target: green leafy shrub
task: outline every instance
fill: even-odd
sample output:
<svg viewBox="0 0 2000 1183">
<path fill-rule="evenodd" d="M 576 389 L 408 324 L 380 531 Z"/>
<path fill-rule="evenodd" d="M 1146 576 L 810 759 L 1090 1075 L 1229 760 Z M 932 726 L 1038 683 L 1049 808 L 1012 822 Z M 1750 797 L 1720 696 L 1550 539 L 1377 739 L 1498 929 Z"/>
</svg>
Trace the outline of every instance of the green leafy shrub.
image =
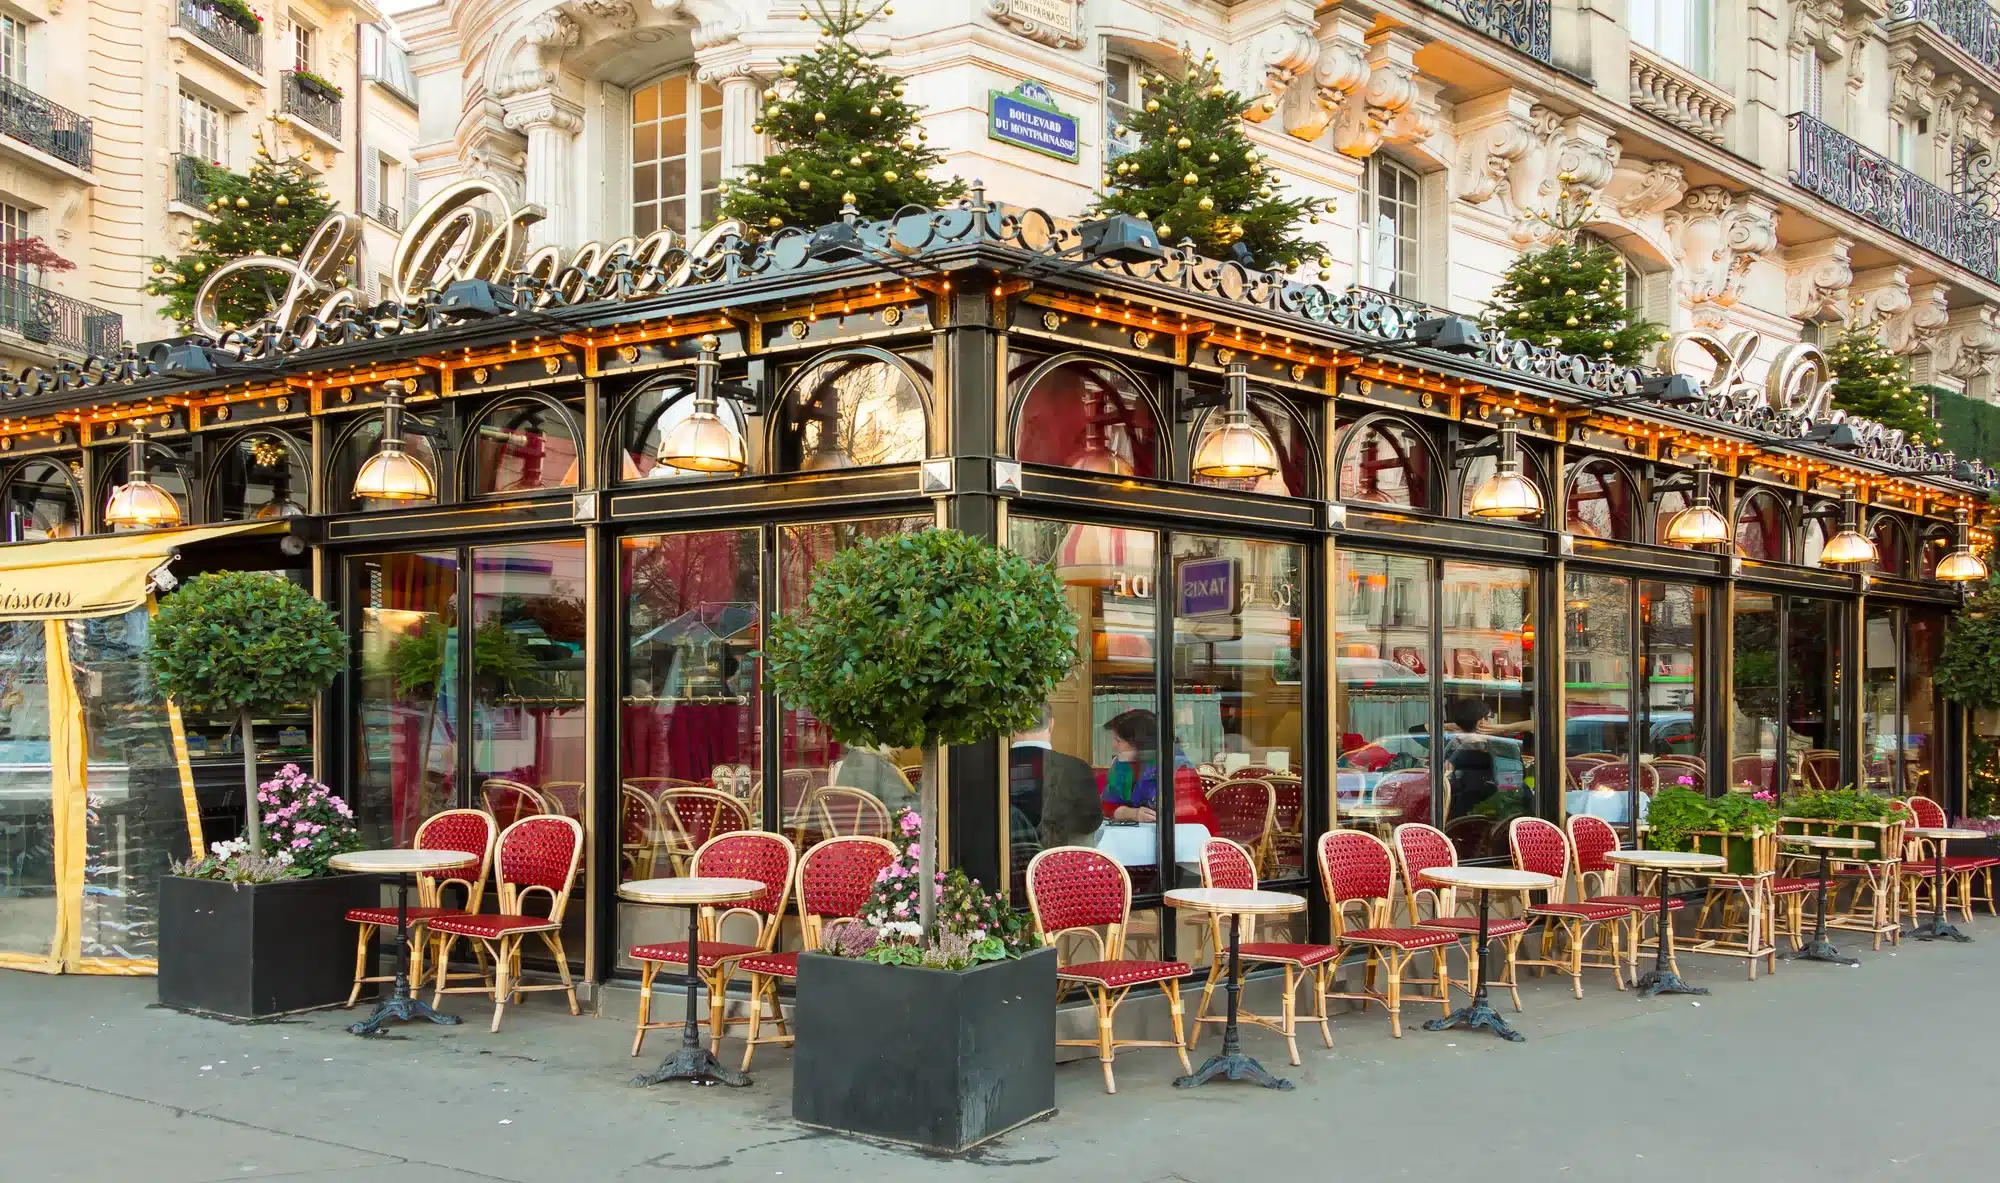
<svg viewBox="0 0 2000 1183">
<path fill-rule="evenodd" d="M 1685 788 L 1667 788 L 1656 793 L 1646 815 L 1648 846 L 1665 851 L 1684 851 L 1690 849 L 1693 833 L 1708 829 L 1711 814 L 1708 800 L 1700 794 Z"/>
<path fill-rule="evenodd" d="M 1731 792 L 1709 801 L 1710 823 L 1709 828 L 1720 833 L 1750 835 L 1773 832 L 1780 817 L 1773 795 L 1767 792 L 1751 793 Z"/>
<path fill-rule="evenodd" d="M 1900 815 L 1900 808 L 1888 797 L 1847 788 L 1796 794 L 1786 798 L 1784 813 L 1790 817 L 1828 821 L 1872 822 L 1893 820 Z"/>
<path fill-rule="evenodd" d="M 1950 699 L 1972 709 L 1992 709 L 2000 706 L 2000 588 L 1989 588 L 1977 595 L 1949 620 L 1945 641 L 1935 667 L 1935 681 L 1940 692 Z"/>
</svg>

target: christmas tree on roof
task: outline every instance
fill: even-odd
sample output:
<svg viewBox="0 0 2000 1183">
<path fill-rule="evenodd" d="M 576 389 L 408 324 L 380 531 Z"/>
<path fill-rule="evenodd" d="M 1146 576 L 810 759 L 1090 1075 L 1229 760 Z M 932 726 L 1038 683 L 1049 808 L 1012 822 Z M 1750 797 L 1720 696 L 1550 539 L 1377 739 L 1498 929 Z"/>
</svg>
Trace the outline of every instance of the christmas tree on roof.
<svg viewBox="0 0 2000 1183">
<path fill-rule="evenodd" d="M 1486 324 L 1510 337 L 1538 345 L 1552 345 L 1566 353 L 1609 360 L 1625 367 L 1641 363 L 1668 337 L 1658 324 L 1634 317 L 1625 300 L 1625 264 L 1609 246 L 1586 239 L 1581 230 L 1595 210 L 1595 200 L 1566 173 L 1558 176 L 1563 188 L 1554 212 L 1541 212 L 1537 218 L 1549 227 L 1552 242 L 1519 255 L 1506 271 L 1483 318 Z"/>
<path fill-rule="evenodd" d="M 1940 440 L 1939 428 L 1925 393 L 1912 386 L 1902 359 L 1888 350 L 1872 323 L 1850 323 L 1827 352 L 1833 379 L 1832 405 L 1836 409 L 1881 423 L 1886 428 L 1903 431 L 1908 441 L 1935 446 Z"/>
</svg>

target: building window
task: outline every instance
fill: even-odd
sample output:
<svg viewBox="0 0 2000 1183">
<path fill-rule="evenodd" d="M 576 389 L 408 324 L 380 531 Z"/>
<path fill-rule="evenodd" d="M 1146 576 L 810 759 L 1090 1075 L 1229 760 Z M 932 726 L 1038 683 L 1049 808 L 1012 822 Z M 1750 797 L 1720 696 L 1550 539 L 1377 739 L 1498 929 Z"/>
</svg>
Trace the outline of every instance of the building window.
<svg viewBox="0 0 2000 1183">
<path fill-rule="evenodd" d="M 634 233 L 643 236 L 666 227 L 684 235 L 714 221 L 721 173 L 721 90 L 696 81 L 691 73 L 673 74 L 634 91 L 632 103 L 632 200 Z"/>
<path fill-rule="evenodd" d="M 1129 131 L 1123 136 L 1116 135 L 1112 129 L 1127 123 L 1135 110 L 1143 103 L 1145 68 L 1144 63 L 1129 57 L 1111 54 L 1106 60 L 1105 105 L 1105 130 L 1106 160 L 1114 160 L 1138 148 L 1137 136 Z"/>
<path fill-rule="evenodd" d="M 1015 433 L 1015 455 L 1024 462 L 1076 468 L 1107 475 L 1151 478 L 1159 475 L 1159 423 L 1142 389 L 1122 370 L 1092 361 L 1063 362 L 1037 377 L 1021 402 Z"/>
<path fill-rule="evenodd" d="M 299 22 L 295 17 L 292 28 L 293 70 L 303 72 L 314 72 L 317 30 L 309 25 Z"/>
<path fill-rule="evenodd" d="M 1632 0 L 1629 11 L 1634 42 L 1699 75 L 1706 76 L 1710 70 L 1713 44 L 1711 0 Z"/>
<path fill-rule="evenodd" d="M 183 91 L 180 95 L 180 147 L 183 154 L 220 166 L 226 166 L 226 118 L 221 109 L 212 103 Z"/>
<path fill-rule="evenodd" d="M 1822 118 L 1824 114 L 1824 65 L 1813 47 L 1807 46 L 1797 51 L 1794 61 L 1795 85 L 1797 89 L 1797 109 L 1816 118 Z"/>
<path fill-rule="evenodd" d="M 25 208 L 0 201 L 0 244 L 15 242 L 28 236 L 28 212 Z M 17 263 L 0 263 L 0 275 L 17 280 L 24 278 L 24 265 Z"/>
<path fill-rule="evenodd" d="M 1434 465 L 1429 447 L 1418 433 L 1398 422 L 1384 420 L 1350 430 L 1338 469 L 1338 496 L 1340 500 L 1434 512 L 1436 500 L 1433 481 Z"/>
<path fill-rule="evenodd" d="M 1369 159 L 1362 202 L 1358 271 L 1363 286 L 1411 299 L 1416 296 L 1419 201 L 1419 180 L 1415 172 L 1377 154 Z"/>
<path fill-rule="evenodd" d="M 27 83 L 27 64 L 28 22 L 12 16 L 0 16 L 0 75 L 8 81 L 20 84 Z"/>
</svg>

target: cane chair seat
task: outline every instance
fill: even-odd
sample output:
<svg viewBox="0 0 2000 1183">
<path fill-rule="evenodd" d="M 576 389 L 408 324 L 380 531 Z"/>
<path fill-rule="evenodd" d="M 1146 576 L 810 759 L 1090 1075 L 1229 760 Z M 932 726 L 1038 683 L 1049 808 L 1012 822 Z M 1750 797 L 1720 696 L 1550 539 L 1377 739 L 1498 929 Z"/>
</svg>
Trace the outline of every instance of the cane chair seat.
<svg viewBox="0 0 2000 1183">
<path fill-rule="evenodd" d="M 1340 952 L 1338 946 L 1282 942 L 1250 942 L 1239 945 L 1241 959 L 1290 964 L 1308 967 L 1325 963 L 1337 959 Z"/>
<path fill-rule="evenodd" d="M 1439 929 L 1466 935 L 1477 935 L 1480 923 L 1478 917 L 1445 917 L 1426 919 L 1419 922 L 1419 927 Z M 1526 931 L 1530 922 L 1521 918 L 1490 917 L 1487 923 L 1488 937 L 1512 936 Z"/>
<path fill-rule="evenodd" d="M 761 951 L 756 945 L 704 940 L 700 945 L 699 968 L 708 969 L 727 961 L 734 961 Z M 630 951 L 632 959 L 637 961 L 685 964 L 687 957 L 687 942 L 665 942 L 632 947 Z"/>
<path fill-rule="evenodd" d="M 398 909 L 394 907 L 362 907 L 348 910 L 344 918 L 349 922 L 394 928 L 398 922 Z M 443 907 L 413 906 L 408 908 L 406 914 L 409 925 L 414 926 L 438 916 L 462 914 L 461 910 Z"/>
<path fill-rule="evenodd" d="M 1362 945 L 1381 945 L 1409 951 L 1431 949 L 1454 944 L 1460 939 L 1457 934 L 1441 929 L 1380 927 L 1345 931 L 1341 936 L 1342 943 Z"/>
<path fill-rule="evenodd" d="M 1176 961 L 1116 960 L 1082 963 L 1060 967 L 1057 979 L 1098 983 L 1108 987 L 1118 988 L 1182 978 L 1192 974 L 1192 967 L 1188 962 Z"/>
<path fill-rule="evenodd" d="M 1772 896 L 1810 893 L 1817 888 L 1817 879 L 1775 877 L 1767 881 L 1766 889 Z M 1715 888 L 1735 889 L 1745 889 L 1753 887 L 1757 881 L 1752 877 L 1721 876 L 1710 880 Z"/>
<path fill-rule="evenodd" d="M 1660 900 L 1655 896 L 1617 895 L 1593 896 L 1591 902 L 1621 907 L 1629 911 L 1635 911 L 1648 915 L 1656 915 L 1660 909 Z M 1675 897 L 1669 897 L 1668 902 L 1670 910 L 1680 911 L 1684 906 L 1684 901 Z"/>
<path fill-rule="evenodd" d="M 1626 915 L 1630 910 L 1620 905 L 1607 903 L 1601 901 L 1541 903 L 1530 904 L 1526 910 L 1530 916 L 1571 917 L 1597 921 L 1614 920 Z"/>
<path fill-rule="evenodd" d="M 434 932 L 481 939 L 496 940 L 504 934 L 552 931 L 561 927 L 558 922 L 542 916 L 497 914 L 454 914 L 436 918 L 430 921 L 428 927 Z"/>
<path fill-rule="evenodd" d="M 1976 870 L 1991 867 L 2000 866 L 2000 856 L 1983 855 L 1965 856 L 1946 855 L 1943 860 L 1944 866 L 1948 872 L 1953 871 Z"/>
<path fill-rule="evenodd" d="M 737 968 L 745 973 L 787 978 L 796 978 L 800 953 L 796 951 L 769 953 L 753 953 L 738 960 Z M 704 964 L 709 963 L 704 955 Z"/>
</svg>

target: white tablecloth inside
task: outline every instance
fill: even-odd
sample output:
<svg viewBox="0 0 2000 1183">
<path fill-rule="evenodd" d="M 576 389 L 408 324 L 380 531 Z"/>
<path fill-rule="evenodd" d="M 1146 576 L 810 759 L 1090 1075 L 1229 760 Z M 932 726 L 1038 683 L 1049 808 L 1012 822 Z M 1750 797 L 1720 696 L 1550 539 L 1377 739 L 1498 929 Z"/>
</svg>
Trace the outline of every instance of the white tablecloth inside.
<svg viewBox="0 0 2000 1183">
<path fill-rule="evenodd" d="M 1566 792 L 1566 807 L 1569 814 L 1584 814 L 1598 817 L 1613 824 L 1625 824 L 1628 820 L 1630 794 L 1625 789 L 1611 790 L 1571 790 Z M 1646 818 L 1651 798 L 1641 793 L 1639 800 L 1639 819 L 1642 823 Z"/>
<path fill-rule="evenodd" d="M 1154 825 L 1117 825 L 1107 824 L 1099 831 L 1096 846 L 1124 866 L 1153 866 L 1158 858 L 1157 830 Z M 1207 827 L 1193 823 L 1176 823 L 1174 840 L 1177 860 L 1189 863 L 1198 861 L 1201 848 L 1211 835 Z"/>
</svg>

